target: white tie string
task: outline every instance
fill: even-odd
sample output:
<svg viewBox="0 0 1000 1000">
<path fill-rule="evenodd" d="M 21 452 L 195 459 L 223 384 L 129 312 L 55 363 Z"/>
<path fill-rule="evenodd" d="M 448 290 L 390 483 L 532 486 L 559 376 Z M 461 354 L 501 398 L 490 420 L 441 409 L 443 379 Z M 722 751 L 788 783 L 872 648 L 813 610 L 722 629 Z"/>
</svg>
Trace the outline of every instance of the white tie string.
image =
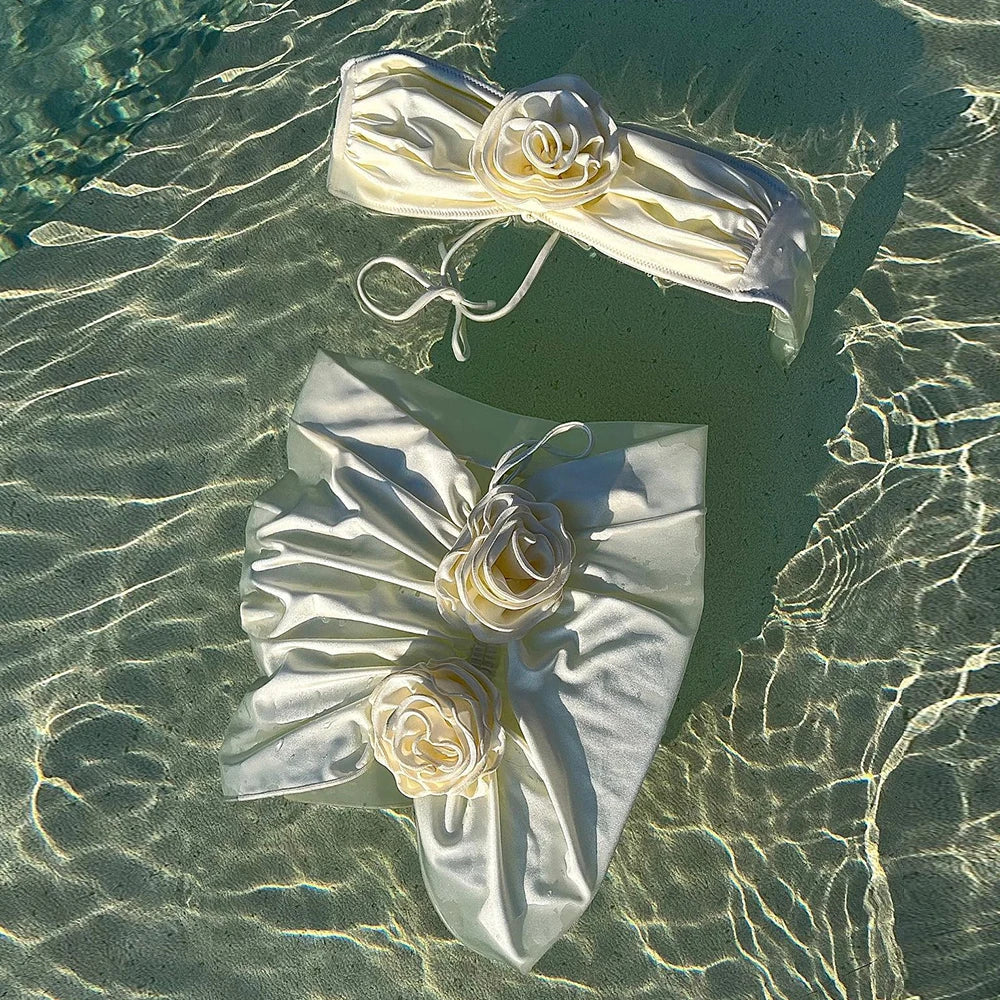
<svg viewBox="0 0 1000 1000">
<path fill-rule="evenodd" d="M 439 245 L 442 261 L 438 274 L 430 276 L 405 260 L 391 255 L 379 256 L 369 261 L 359 270 L 356 280 L 356 288 L 359 300 L 370 313 L 388 322 L 397 323 L 410 319 L 435 300 L 441 299 L 452 304 L 456 311 L 451 336 L 452 350 L 457 360 L 464 361 L 468 358 L 468 344 L 464 329 L 464 319 L 476 322 L 489 322 L 504 317 L 516 307 L 527 293 L 559 237 L 559 231 L 553 231 L 540 250 L 520 285 L 505 305 L 497 309 L 494 301 L 477 302 L 467 298 L 461 293 L 452 265 L 452 257 L 467 243 L 499 220 L 488 220 L 474 226 L 455 241 L 449 248 Z M 399 313 L 390 313 L 376 305 L 364 288 L 364 278 L 373 268 L 382 264 L 393 266 L 411 278 L 425 290 L 407 307 Z"/>
<path fill-rule="evenodd" d="M 522 442 L 507 451 L 496 463 L 489 487 L 490 491 L 513 476 L 519 468 L 525 463 L 538 451 L 543 448 L 563 459 L 573 460 L 585 457 L 590 453 L 594 442 L 592 429 L 586 424 L 577 420 L 557 425 L 551 429 L 539 440 Z M 555 437 L 574 430 L 583 430 L 588 438 L 585 447 L 577 452 L 564 452 L 551 446 L 549 442 Z"/>
</svg>

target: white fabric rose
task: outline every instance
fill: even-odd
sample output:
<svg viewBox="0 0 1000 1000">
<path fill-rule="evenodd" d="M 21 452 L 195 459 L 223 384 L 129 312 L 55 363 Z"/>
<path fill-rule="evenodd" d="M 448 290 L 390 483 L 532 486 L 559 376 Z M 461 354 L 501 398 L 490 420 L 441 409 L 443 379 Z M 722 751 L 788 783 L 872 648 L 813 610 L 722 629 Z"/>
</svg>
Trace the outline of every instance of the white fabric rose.
<svg viewBox="0 0 1000 1000">
<path fill-rule="evenodd" d="M 369 697 L 374 758 L 391 772 L 401 793 L 411 797 L 452 793 L 471 798 L 483 793 L 500 761 L 504 747 L 504 731 L 500 723 L 501 697 L 491 679 L 464 661 L 456 660 L 421 664 L 391 673 Z"/>
<path fill-rule="evenodd" d="M 554 504 L 538 502 L 527 490 L 510 484 L 493 487 L 472 510 L 466 527 L 451 551 L 444 557 L 436 573 L 435 588 L 439 609 L 447 622 L 468 627 L 479 642 L 504 643 L 523 637 L 530 628 L 553 613 L 560 604 L 574 554 L 574 545 L 565 528 L 561 511 Z"/>
<path fill-rule="evenodd" d="M 534 88 L 508 94 L 487 117 L 470 153 L 470 170 L 500 204 L 526 214 L 538 214 L 583 204 L 606 192 L 621 162 L 618 127 L 606 112 L 597 93 L 579 78 L 563 76 L 544 81 Z"/>
</svg>

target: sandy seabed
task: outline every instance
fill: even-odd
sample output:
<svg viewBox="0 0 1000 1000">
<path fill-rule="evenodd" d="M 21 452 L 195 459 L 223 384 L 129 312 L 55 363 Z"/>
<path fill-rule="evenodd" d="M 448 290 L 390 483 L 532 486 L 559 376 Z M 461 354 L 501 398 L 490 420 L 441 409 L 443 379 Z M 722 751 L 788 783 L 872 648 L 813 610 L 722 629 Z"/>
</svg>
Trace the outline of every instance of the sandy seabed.
<svg viewBox="0 0 1000 1000">
<path fill-rule="evenodd" d="M 1000 447 L 1000 229 L 997 216 L 1000 6 L 839 0 L 816 10 L 792 2 L 706 5 L 492 2 L 312 3 L 250 4 L 199 64 L 191 89 L 144 127 L 127 153 L 32 233 L 27 246 L 0 266 L 0 635 L 4 666 L 0 679 L 0 995 L 36 998 L 548 998 L 993 998 L 1000 973 L 1000 674 L 996 614 Z M 601 891 L 583 919 L 526 978 L 476 957 L 451 939 L 425 896 L 407 814 L 353 812 L 274 801 L 223 804 L 215 759 L 223 728 L 255 671 L 237 619 L 237 586 L 248 505 L 283 469 L 283 426 L 318 347 L 382 357 L 490 403 L 554 419 L 651 419 L 710 425 L 708 578 L 704 622 L 677 709 Z M 825 224 L 815 318 L 803 354 L 786 374 L 772 365 L 766 346 L 767 311 L 667 287 L 562 240 L 521 308 L 472 334 L 472 361 L 459 366 L 439 341 L 450 325 L 444 306 L 401 328 L 361 314 L 350 285 L 360 263 L 384 251 L 428 261 L 449 227 L 371 216 L 324 193 L 325 150 L 344 59 L 392 45 L 415 48 L 512 87 L 566 70 L 589 78 L 617 118 L 660 125 L 757 160 L 800 190 Z M 472 297 L 514 287 L 544 236 L 534 227 L 508 227 L 489 234 L 465 277 Z"/>
</svg>

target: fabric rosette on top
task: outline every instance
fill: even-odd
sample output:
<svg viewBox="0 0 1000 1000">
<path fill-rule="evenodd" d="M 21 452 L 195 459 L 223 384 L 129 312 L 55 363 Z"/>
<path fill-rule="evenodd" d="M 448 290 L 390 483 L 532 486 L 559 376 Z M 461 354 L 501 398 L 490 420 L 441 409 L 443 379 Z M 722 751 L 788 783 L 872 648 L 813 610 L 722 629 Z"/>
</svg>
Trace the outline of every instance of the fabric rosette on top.
<svg viewBox="0 0 1000 1000">
<path fill-rule="evenodd" d="M 472 173 L 497 202 L 520 213 L 539 215 L 557 208 L 569 208 L 595 199 L 610 187 L 621 162 L 618 130 L 596 92 L 579 77 L 563 76 L 540 82 L 535 87 L 507 95 L 487 116 L 470 152 L 469 162 Z"/>
<path fill-rule="evenodd" d="M 702 601 L 705 428 L 680 425 L 624 422 L 562 425 L 492 409 L 385 364 L 318 354 L 288 427 L 289 473 L 257 501 L 248 520 L 241 616 L 264 679 L 241 700 L 220 755 L 225 796 L 236 800 L 278 795 L 312 803 L 414 808 L 421 864 L 429 895 L 453 934 L 480 953 L 527 970 L 585 910 L 598 886 L 667 721 L 699 621 Z"/>
</svg>

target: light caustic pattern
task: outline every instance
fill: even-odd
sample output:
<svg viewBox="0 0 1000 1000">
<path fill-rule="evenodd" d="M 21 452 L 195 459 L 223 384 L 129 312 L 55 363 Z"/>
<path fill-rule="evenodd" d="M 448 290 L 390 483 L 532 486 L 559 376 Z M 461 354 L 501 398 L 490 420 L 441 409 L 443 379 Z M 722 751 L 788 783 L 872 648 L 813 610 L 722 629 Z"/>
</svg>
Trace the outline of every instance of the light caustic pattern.
<svg viewBox="0 0 1000 1000">
<path fill-rule="evenodd" d="M 129 146 L 130 135 L 149 116 L 181 95 L 192 81 L 198 54 L 217 43 L 221 29 L 242 12 L 247 0 L 211 0 L 196 5 L 181 0 L 136 0 L 121 7 L 61 0 L 25 0 L 0 7 L 0 65 L 3 69 L 3 116 L 0 120 L 0 261 L 15 252 L 32 226 L 46 219 L 104 165 Z"/>
<path fill-rule="evenodd" d="M 350 280 L 360 261 L 405 242 L 417 260 L 444 228 L 365 215 L 324 195 L 325 148 L 343 60 L 385 46 L 413 47 L 486 75 L 505 34 L 531 18 L 532 5 L 404 1 L 389 10 L 360 3 L 255 4 L 229 29 L 186 96 L 151 123 L 125 158 L 77 196 L 1 269 L 0 485 L 2 692 L 0 992 L 23 997 L 334 998 L 458 997 L 841 998 L 990 998 L 1000 977 L 1000 670 L 995 608 L 1000 398 L 1000 239 L 996 211 L 998 84 L 986 53 L 997 51 L 1000 7 L 967 20 L 956 6 L 902 3 L 884 8 L 915 28 L 932 87 L 913 101 L 925 108 L 953 87 L 962 99 L 940 122 L 850 119 L 761 141 L 733 131 L 748 79 L 737 72 L 712 116 L 694 115 L 712 74 L 694 74 L 684 110 L 642 76 L 642 93 L 628 82 L 642 67 L 601 57 L 600 39 L 547 67 L 582 72 L 615 101 L 614 113 L 675 128 L 763 162 L 804 190 L 838 248 L 824 247 L 814 342 L 837 343 L 857 386 L 828 441 L 816 440 L 818 517 L 805 544 L 777 574 L 774 607 L 756 640 L 747 638 L 737 679 L 696 708 L 658 754 L 604 886 L 582 922 L 543 959 L 530 982 L 472 955 L 448 936 L 423 892 L 410 818 L 271 802 L 221 804 L 215 758 L 223 727 L 253 671 L 234 607 L 245 518 L 251 499 L 280 474 L 286 416 L 316 347 L 380 356 L 419 371 L 446 327 L 445 314 L 389 329 L 358 310 Z M 869 220 L 893 205 L 881 230 Z M 510 320 L 529 322 L 530 300 Z"/>
</svg>

